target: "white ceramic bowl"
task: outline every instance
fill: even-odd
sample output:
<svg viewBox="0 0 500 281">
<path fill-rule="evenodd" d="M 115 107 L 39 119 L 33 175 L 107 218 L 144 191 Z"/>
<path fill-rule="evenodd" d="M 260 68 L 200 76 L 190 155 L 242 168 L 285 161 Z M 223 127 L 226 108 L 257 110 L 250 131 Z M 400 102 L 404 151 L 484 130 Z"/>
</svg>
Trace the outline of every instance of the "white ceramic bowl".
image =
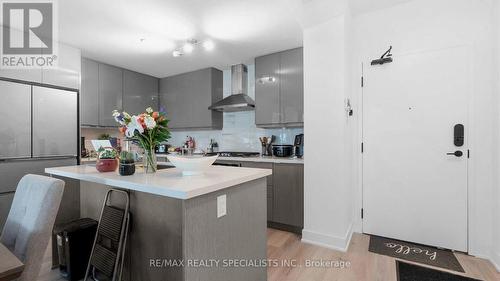
<svg viewBox="0 0 500 281">
<path fill-rule="evenodd" d="M 167 158 L 175 167 L 182 171 L 183 176 L 188 176 L 197 175 L 201 174 L 213 164 L 217 160 L 218 155 L 212 156 L 201 156 L 197 155 L 191 156 L 176 155 L 168 154 Z"/>
</svg>

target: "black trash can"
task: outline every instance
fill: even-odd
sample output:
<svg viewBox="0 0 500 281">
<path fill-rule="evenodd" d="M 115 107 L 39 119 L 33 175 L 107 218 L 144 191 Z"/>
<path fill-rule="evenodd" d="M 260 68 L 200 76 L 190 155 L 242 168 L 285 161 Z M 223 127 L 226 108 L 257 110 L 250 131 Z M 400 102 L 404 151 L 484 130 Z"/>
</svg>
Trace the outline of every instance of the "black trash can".
<svg viewBox="0 0 500 281">
<path fill-rule="evenodd" d="M 59 268 L 62 276 L 71 281 L 83 279 L 85 274 L 97 228 L 98 222 L 89 218 L 83 218 L 59 225 L 54 228 L 54 233 L 57 239 L 57 247 L 59 259 Z"/>
</svg>

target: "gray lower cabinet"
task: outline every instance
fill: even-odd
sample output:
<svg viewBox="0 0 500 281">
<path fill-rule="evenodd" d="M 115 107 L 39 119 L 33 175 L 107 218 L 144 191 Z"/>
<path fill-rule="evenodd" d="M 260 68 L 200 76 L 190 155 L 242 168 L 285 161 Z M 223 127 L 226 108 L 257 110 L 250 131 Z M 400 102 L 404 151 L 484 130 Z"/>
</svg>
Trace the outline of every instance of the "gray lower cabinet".
<svg viewBox="0 0 500 281">
<path fill-rule="evenodd" d="M 273 215 L 273 175 L 267 176 L 267 219 L 268 221 L 272 221 Z M 250 162 L 242 162 L 241 165 L 243 167 L 255 168 L 268 169 L 273 169 L 273 163 Z"/>
<path fill-rule="evenodd" d="M 255 88 L 256 114 L 255 120 L 257 127 L 299 127 L 303 126 L 303 94 L 304 90 L 303 83 L 303 48 L 297 48 L 259 57 L 255 59 Z"/>
<path fill-rule="evenodd" d="M 99 63 L 99 79 L 98 83 L 99 87 L 99 126 L 112 127 L 118 126 L 112 115 L 113 110 L 122 110 L 123 76 L 123 71 L 121 68 Z"/>
<path fill-rule="evenodd" d="M 0 177 L 2 180 L 0 184 L 0 232 L 7 217 L 13 197 L 19 181 L 25 174 L 32 174 L 45 175 L 44 168 L 51 167 L 76 165 L 77 161 L 76 158 L 56 159 L 32 160 L 20 160 L 4 161 L 0 162 Z M 70 179 L 63 179 L 65 182 L 65 190 L 61 204 L 60 210 L 64 210 L 64 217 L 73 214 L 65 209 L 77 209 L 79 214 L 79 203 L 75 205 L 75 200 L 79 200 L 79 189 L 74 190 L 74 187 L 79 187 L 79 181 L 75 181 Z M 69 201 L 69 197 L 74 198 Z M 60 220 L 64 222 L 68 220 Z"/>
<path fill-rule="evenodd" d="M 208 107 L 223 98 L 223 78 L 222 71 L 214 68 L 207 68 L 191 72 L 168 77 L 164 78 L 160 80 L 160 106 L 166 109 L 170 129 L 178 130 L 187 129 L 222 129 L 222 113 L 214 111 L 208 109 Z"/>
<path fill-rule="evenodd" d="M 151 107 L 155 110 L 158 110 L 158 103 L 159 81 L 157 78 L 128 70 L 124 70 L 123 75 L 123 110 L 124 110 L 131 114 L 136 114 L 144 112 L 146 108 Z"/>
<path fill-rule="evenodd" d="M 288 164 L 260 162 L 218 160 L 217 163 L 226 164 L 235 164 L 242 167 L 268 169 L 273 169 L 273 174 L 267 177 L 267 218 L 269 227 L 270 227 L 301 234 L 303 228 L 304 222 L 304 166 L 300 164 Z"/>
<path fill-rule="evenodd" d="M 277 223 L 295 227 L 299 229 L 303 229 L 304 205 L 304 169 L 303 165 L 289 164 L 274 164 L 273 191 L 273 217 L 272 221 Z"/>
<path fill-rule="evenodd" d="M 88 59 L 82 57 L 81 68 L 82 75 L 81 78 L 81 99 L 80 107 L 81 117 L 81 124 L 89 126 L 99 126 L 99 74 L 98 70 L 99 70 L 98 62 Z"/>
</svg>

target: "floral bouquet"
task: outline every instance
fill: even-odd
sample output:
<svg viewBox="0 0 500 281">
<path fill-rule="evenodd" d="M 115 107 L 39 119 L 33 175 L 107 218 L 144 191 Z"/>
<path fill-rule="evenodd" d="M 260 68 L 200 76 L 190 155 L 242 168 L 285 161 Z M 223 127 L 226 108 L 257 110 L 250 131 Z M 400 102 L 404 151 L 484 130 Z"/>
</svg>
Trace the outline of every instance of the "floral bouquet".
<svg viewBox="0 0 500 281">
<path fill-rule="evenodd" d="M 130 115 L 126 112 L 113 111 L 113 117 L 120 125 L 119 131 L 129 139 L 144 149 L 145 153 L 144 158 L 144 168 L 147 173 L 153 173 L 157 171 L 157 166 L 155 152 L 155 146 L 169 139 L 170 137 L 170 133 L 168 127 L 168 120 L 166 119 L 164 111 L 154 111 L 150 106 L 145 112 L 138 115 Z"/>
</svg>

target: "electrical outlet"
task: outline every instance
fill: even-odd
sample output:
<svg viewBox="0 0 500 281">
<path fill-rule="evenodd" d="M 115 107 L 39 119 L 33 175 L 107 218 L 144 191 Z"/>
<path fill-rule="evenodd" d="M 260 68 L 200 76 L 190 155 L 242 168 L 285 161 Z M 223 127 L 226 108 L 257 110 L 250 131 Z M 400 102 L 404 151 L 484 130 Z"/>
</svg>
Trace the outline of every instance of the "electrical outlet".
<svg viewBox="0 0 500 281">
<path fill-rule="evenodd" d="M 219 218 L 226 215 L 227 214 L 226 203 L 227 198 L 225 193 L 224 195 L 218 196 L 217 199 L 217 218 Z"/>
</svg>

